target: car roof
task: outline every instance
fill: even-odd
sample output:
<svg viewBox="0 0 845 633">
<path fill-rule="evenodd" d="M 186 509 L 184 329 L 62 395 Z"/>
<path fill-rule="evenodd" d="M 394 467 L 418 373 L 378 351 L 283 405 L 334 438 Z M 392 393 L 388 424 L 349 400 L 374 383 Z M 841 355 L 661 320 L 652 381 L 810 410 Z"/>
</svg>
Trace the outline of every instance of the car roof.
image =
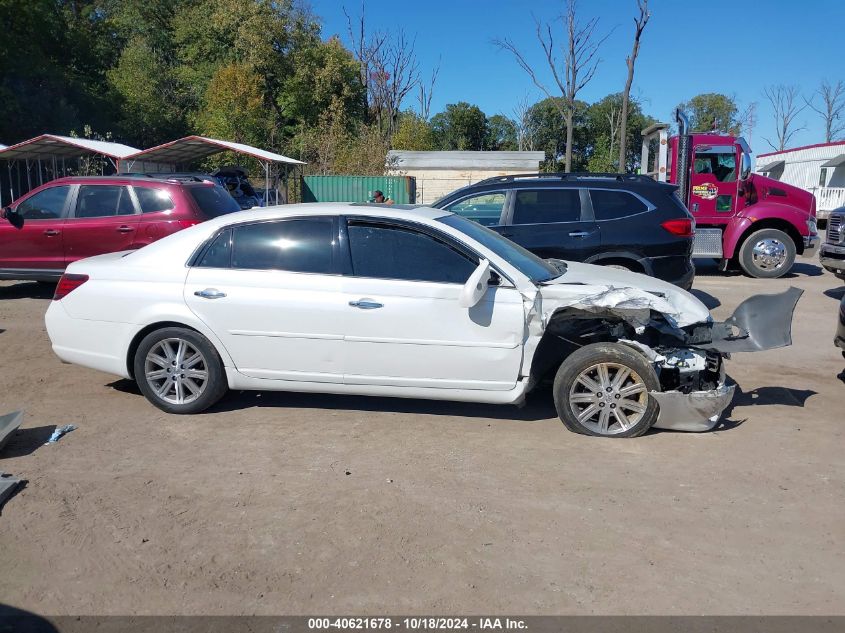
<svg viewBox="0 0 845 633">
<path fill-rule="evenodd" d="M 535 174 L 516 174 L 492 177 L 460 188 L 447 194 L 433 203 L 434 206 L 461 196 L 475 192 L 496 191 L 529 187 L 538 188 L 608 188 L 635 191 L 664 186 L 677 188 L 667 183 L 661 183 L 645 175 L 631 174 L 597 173 L 537 173 Z"/>
<path fill-rule="evenodd" d="M 83 184 L 87 183 L 100 184 L 131 184 L 135 183 L 152 184 L 185 185 L 215 186 L 209 179 L 204 180 L 197 178 L 188 180 L 186 176 L 177 176 L 170 178 L 160 178 L 141 175 L 135 175 L 118 174 L 107 176 L 68 176 L 56 179 L 45 184 L 45 186 L 49 185 L 64 184 Z"/>
<path fill-rule="evenodd" d="M 280 205 L 237 212 L 220 216 L 205 223 L 220 226 L 255 221 L 264 221 L 291 217 L 337 215 L 359 215 L 388 219 L 406 219 L 415 217 L 432 220 L 453 214 L 450 212 L 421 205 L 406 204 L 398 205 L 390 205 L 373 203 L 326 202 L 324 203 L 305 203 Z"/>
</svg>

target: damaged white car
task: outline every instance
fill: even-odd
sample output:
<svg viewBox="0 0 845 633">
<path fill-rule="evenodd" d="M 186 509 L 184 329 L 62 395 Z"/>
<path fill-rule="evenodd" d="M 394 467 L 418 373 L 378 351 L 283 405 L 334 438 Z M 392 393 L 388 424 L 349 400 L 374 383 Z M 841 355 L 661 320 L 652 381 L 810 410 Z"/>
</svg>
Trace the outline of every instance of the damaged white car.
<svg viewBox="0 0 845 633">
<path fill-rule="evenodd" d="M 557 413 L 570 430 L 590 435 L 623 437 L 638 436 L 652 427 L 697 431 L 713 428 L 735 389 L 726 383 L 723 361 L 729 353 L 762 350 L 791 344 L 791 317 L 801 291 L 750 298 L 725 323 L 715 323 L 701 301 L 674 286 L 646 276 L 591 265 L 541 260 L 498 234 L 457 215 L 424 207 L 309 203 L 235 213 L 184 230 L 137 251 L 103 255 L 70 264 L 45 318 L 54 351 L 62 360 L 133 379 L 153 405 L 172 413 L 195 413 L 209 408 L 229 389 L 299 391 L 517 404 L 541 381 L 552 380 Z"/>
</svg>

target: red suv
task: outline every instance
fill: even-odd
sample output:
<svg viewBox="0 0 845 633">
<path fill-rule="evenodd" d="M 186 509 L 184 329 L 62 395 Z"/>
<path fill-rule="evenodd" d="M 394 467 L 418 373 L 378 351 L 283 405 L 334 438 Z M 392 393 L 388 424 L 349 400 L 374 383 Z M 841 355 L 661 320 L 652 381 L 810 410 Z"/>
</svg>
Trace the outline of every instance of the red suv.
<svg viewBox="0 0 845 633">
<path fill-rule="evenodd" d="M 193 178 L 164 180 L 145 177 L 106 176 L 102 177 L 71 177 L 54 180 L 26 194 L 3 211 L 8 222 L 0 222 L 0 279 L 57 281 L 67 265 L 76 260 L 104 253 L 139 248 L 170 234 L 213 217 L 240 210 L 239 206 L 226 190 L 211 182 Z"/>
</svg>

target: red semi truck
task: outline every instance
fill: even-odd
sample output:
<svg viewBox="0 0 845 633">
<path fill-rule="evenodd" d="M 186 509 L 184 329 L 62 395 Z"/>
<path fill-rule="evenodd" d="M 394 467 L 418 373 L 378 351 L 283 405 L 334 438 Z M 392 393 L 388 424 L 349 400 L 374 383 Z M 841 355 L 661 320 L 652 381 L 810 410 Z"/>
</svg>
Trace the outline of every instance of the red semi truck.
<svg viewBox="0 0 845 633">
<path fill-rule="evenodd" d="M 811 257 L 818 247 L 815 197 L 807 191 L 751 172 L 750 148 L 743 138 L 715 133 L 690 133 L 687 117 L 680 111 L 676 111 L 679 135 L 668 137 L 669 124 L 654 124 L 643 131 L 641 171 L 659 180 L 679 185 L 678 193 L 693 215 L 696 222 L 693 257 L 718 259 L 722 271 L 736 264 L 749 276 L 764 278 L 777 278 L 789 272 L 797 255 Z"/>
</svg>

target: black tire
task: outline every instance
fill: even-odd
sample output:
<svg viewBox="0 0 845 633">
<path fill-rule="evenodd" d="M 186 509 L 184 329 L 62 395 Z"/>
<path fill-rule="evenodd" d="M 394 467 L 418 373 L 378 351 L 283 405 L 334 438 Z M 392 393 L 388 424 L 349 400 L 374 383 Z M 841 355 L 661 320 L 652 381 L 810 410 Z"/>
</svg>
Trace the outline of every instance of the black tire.
<svg viewBox="0 0 845 633">
<path fill-rule="evenodd" d="M 638 352 L 627 346 L 616 343 L 596 343 L 582 347 L 565 359 L 558 370 L 554 382 L 554 395 L 555 407 L 562 422 L 571 431 L 585 435 L 609 437 L 636 437 L 646 432 L 656 420 L 659 408 L 655 400 L 649 396 L 647 392 L 660 390 L 659 380 L 651 363 Z M 627 377 L 623 376 L 619 385 L 600 389 L 589 389 L 578 378 L 588 378 L 596 371 L 597 379 L 593 383 L 600 387 L 597 366 L 605 365 L 610 386 L 625 368 L 631 374 Z M 583 416 L 591 406 L 596 409 L 593 413 L 579 420 L 576 410 Z M 643 410 L 637 412 L 632 408 L 635 404 Z M 601 419 L 607 419 L 603 433 Z M 628 419 L 628 424 L 622 423 L 622 418 Z M 576 402 L 573 398 L 581 398 L 582 402 Z M 630 417 L 625 411 L 634 413 Z"/>
<path fill-rule="evenodd" d="M 137 349 L 133 361 L 134 375 L 140 390 L 153 405 L 166 412 L 176 414 L 191 414 L 201 412 L 216 403 L 226 393 L 228 386 L 223 364 L 214 346 L 201 334 L 188 328 L 168 327 L 150 333 L 142 340 Z M 175 361 L 181 348 L 178 340 L 185 343 L 183 359 L 194 363 L 190 366 L 178 366 Z M 154 360 L 148 361 L 148 354 L 155 349 L 155 358 L 169 361 L 165 363 Z M 178 383 L 168 387 L 163 396 L 156 392 L 165 388 L 165 381 L 169 386 L 171 378 Z M 148 369 L 152 375 L 166 373 L 155 380 L 148 378 Z M 201 361 L 196 361 L 196 357 L 189 352 L 191 348 L 201 356 Z M 167 348 L 174 353 L 173 358 L 162 351 Z M 183 394 L 182 403 L 178 402 L 179 388 Z M 204 370 L 206 377 L 204 383 L 199 381 Z M 193 388 L 199 389 L 198 394 Z M 178 367 L 179 373 L 174 372 Z"/>
<path fill-rule="evenodd" d="M 796 247 L 791 237 L 783 231 L 776 229 L 761 229 L 749 235 L 741 245 L 738 257 L 738 262 L 745 274 L 757 278 L 779 278 L 790 271 L 794 263 L 796 255 Z M 775 261 L 764 256 L 755 257 L 755 247 L 761 246 L 765 243 L 783 253 L 783 261 L 776 265 L 768 261 Z"/>
</svg>

